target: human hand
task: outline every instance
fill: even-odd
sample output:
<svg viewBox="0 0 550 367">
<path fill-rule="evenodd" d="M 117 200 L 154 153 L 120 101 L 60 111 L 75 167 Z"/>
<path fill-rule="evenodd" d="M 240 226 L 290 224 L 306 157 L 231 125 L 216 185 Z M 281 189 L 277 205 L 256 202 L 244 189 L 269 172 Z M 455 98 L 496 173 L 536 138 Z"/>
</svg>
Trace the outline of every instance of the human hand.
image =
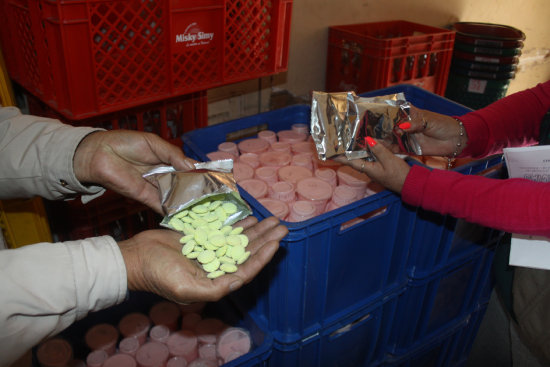
<svg viewBox="0 0 550 367">
<path fill-rule="evenodd" d="M 239 266 L 237 272 L 224 275 L 214 279 L 207 278 L 207 274 L 196 262 L 185 257 L 181 252 L 182 245 L 178 242 L 182 234 L 169 230 L 151 230 L 143 232 L 127 240 L 118 243 L 125 261 L 127 272 L 129 290 L 135 290 L 152 292 L 172 301 L 180 303 L 187 303 L 203 301 L 215 301 L 252 280 L 271 259 L 279 247 L 279 241 L 288 234 L 288 229 L 275 217 L 269 217 L 260 222 L 252 215 L 235 224 L 245 228 L 243 233 L 247 235 L 250 240 L 246 250 L 252 252 L 248 260 Z"/>
<path fill-rule="evenodd" d="M 370 178 L 388 189 L 398 193 L 401 193 L 406 177 L 410 170 L 410 166 L 401 158 L 398 157 L 382 144 L 380 144 L 373 138 L 367 136 L 367 142 L 373 155 L 376 157 L 376 161 L 371 162 L 361 159 L 348 160 L 344 155 L 333 159 L 341 163 L 349 165 L 359 171 L 366 174 Z"/>
<path fill-rule="evenodd" d="M 410 114 L 411 121 L 398 125 L 398 131 L 406 132 L 414 135 L 415 139 L 421 145 L 423 155 L 444 156 L 452 156 L 455 151 L 458 155 L 466 145 L 468 138 L 465 131 L 463 136 L 460 136 L 460 128 L 458 123 L 453 117 L 426 110 L 420 109 L 411 105 Z M 460 143 L 459 147 L 456 143 Z"/>
<path fill-rule="evenodd" d="M 113 130 L 109 131 L 100 131 L 89 134 L 80 142 L 73 159 L 74 171 L 78 180 L 84 184 L 96 184 L 133 199 L 146 205 L 159 213 L 162 211 L 158 189 L 151 183 L 142 177 L 144 173 L 160 165 L 170 165 L 179 170 L 189 170 L 194 169 L 194 160 L 186 157 L 180 148 L 167 142 L 155 134 L 126 130 Z"/>
</svg>

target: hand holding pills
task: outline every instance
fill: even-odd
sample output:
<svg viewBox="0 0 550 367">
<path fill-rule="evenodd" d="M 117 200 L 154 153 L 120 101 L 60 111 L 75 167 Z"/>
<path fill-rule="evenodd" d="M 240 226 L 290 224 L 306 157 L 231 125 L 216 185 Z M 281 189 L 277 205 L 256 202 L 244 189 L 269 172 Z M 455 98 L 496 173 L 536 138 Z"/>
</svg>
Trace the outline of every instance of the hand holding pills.
<svg viewBox="0 0 550 367">
<path fill-rule="evenodd" d="M 167 299 L 180 303 L 188 303 L 202 301 L 215 301 L 252 280 L 257 274 L 271 259 L 279 247 L 279 241 L 288 234 L 288 229 L 284 226 L 279 224 L 279 220 L 275 217 L 266 218 L 260 222 L 252 215 L 234 224 L 232 231 L 242 226 L 242 235 L 246 235 L 248 242 L 246 249 L 250 254 L 247 260 L 236 268 L 235 272 L 225 272 L 226 275 L 211 279 L 198 261 L 190 259 L 182 255 L 183 244 L 179 242 L 183 234 L 170 230 L 152 230 L 143 232 L 127 240 L 118 243 L 127 268 L 128 289 L 153 292 Z"/>
<path fill-rule="evenodd" d="M 161 205 L 157 189 L 153 184 L 142 177 L 144 173 L 159 165 L 168 165 L 183 171 L 194 169 L 194 160 L 185 157 L 180 147 L 169 143 L 155 134 L 125 130 L 96 131 L 88 135 L 81 141 L 76 150 L 73 161 L 75 174 L 79 181 L 85 185 L 99 185 L 142 203 L 162 214 Z"/>
</svg>

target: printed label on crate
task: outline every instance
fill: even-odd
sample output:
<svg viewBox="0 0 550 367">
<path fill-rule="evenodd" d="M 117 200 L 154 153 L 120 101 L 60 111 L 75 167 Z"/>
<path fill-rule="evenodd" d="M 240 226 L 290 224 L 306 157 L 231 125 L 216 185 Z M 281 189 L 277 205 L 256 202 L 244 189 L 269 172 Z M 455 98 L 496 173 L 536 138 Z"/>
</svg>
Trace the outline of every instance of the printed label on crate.
<svg viewBox="0 0 550 367">
<path fill-rule="evenodd" d="M 208 45 L 213 41 L 214 37 L 214 32 L 203 32 L 197 23 L 191 23 L 185 28 L 183 32 L 175 34 L 175 45 L 181 44 L 185 47 L 192 47 Z"/>
<path fill-rule="evenodd" d="M 201 48 L 214 47 L 222 41 L 223 29 L 223 21 L 219 19 L 216 15 L 211 12 L 206 11 L 198 13 L 193 12 L 189 13 L 176 13 L 173 18 L 173 28 L 171 34 L 171 41 L 175 52 L 187 52 Z"/>
<path fill-rule="evenodd" d="M 474 79 L 470 79 L 469 78 L 467 91 L 473 93 L 477 93 L 481 94 L 485 93 L 485 92 L 487 85 L 487 80 Z"/>
</svg>

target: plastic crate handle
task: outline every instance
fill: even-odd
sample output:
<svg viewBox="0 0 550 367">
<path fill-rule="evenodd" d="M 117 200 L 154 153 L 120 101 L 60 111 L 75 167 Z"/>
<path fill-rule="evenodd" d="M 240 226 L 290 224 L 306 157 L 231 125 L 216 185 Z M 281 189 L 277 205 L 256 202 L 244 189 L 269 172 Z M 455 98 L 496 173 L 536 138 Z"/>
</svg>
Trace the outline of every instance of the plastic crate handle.
<svg viewBox="0 0 550 367">
<path fill-rule="evenodd" d="M 274 21 L 277 31 L 276 38 L 277 42 L 281 47 L 275 47 L 274 63 L 275 61 L 274 69 L 277 71 L 283 71 L 287 69 L 288 62 L 289 44 L 290 25 L 291 19 L 291 13 L 293 0 L 280 0 L 275 2 L 274 6 L 277 10 Z"/>
</svg>

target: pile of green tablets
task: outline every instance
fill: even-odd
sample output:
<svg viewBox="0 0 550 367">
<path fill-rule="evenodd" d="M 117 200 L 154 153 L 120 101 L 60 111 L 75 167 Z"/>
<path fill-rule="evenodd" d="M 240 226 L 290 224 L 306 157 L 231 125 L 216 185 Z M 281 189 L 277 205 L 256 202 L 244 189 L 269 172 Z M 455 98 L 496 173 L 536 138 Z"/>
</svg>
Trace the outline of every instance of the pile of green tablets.
<svg viewBox="0 0 550 367">
<path fill-rule="evenodd" d="M 237 211 L 237 206 L 231 202 L 220 200 L 213 200 L 196 204 L 176 214 L 169 220 L 168 225 L 185 235 L 179 240 L 183 245 L 181 253 L 190 259 L 196 259 L 207 273 L 209 278 L 213 279 L 227 273 L 237 272 L 237 266 L 245 262 L 250 257 L 250 251 L 245 251 L 249 241 L 242 228 L 224 225 L 226 219 Z"/>
</svg>

